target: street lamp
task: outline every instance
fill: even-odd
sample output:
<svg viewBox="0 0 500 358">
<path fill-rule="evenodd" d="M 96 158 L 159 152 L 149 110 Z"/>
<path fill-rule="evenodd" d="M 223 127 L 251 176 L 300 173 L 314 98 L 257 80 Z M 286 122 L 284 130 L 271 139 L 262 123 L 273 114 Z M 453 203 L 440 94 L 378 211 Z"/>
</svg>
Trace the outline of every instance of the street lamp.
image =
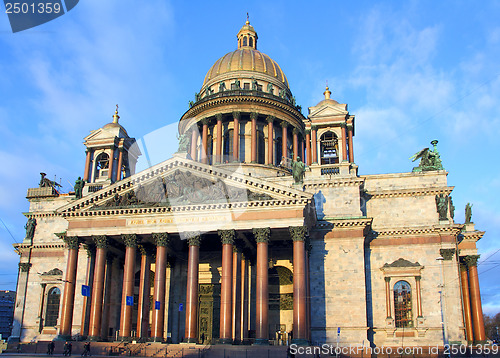
<svg viewBox="0 0 500 358">
<path fill-rule="evenodd" d="M 444 266 L 444 258 L 441 256 L 435 259 L 440 262 L 441 270 L 441 276 L 440 283 L 438 286 L 440 289 L 440 293 L 441 315 L 441 320 L 443 335 L 443 342 L 445 350 L 446 350 L 446 346 L 448 345 L 448 338 L 446 320 L 446 305 L 444 299 L 445 299 L 445 295 Z"/>
</svg>

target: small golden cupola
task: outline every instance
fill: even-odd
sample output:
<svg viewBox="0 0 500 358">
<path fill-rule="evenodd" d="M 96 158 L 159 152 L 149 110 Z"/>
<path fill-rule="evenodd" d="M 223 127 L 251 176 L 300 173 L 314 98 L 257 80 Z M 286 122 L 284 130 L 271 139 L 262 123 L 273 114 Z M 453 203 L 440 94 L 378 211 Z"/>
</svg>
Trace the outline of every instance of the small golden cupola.
<svg viewBox="0 0 500 358">
<path fill-rule="evenodd" d="M 247 14 L 247 20 L 245 24 L 240 30 L 237 35 L 238 43 L 238 49 L 246 48 L 251 47 L 249 48 L 257 49 L 257 41 L 258 37 L 257 34 L 252 25 L 250 25 L 248 13 Z"/>
</svg>

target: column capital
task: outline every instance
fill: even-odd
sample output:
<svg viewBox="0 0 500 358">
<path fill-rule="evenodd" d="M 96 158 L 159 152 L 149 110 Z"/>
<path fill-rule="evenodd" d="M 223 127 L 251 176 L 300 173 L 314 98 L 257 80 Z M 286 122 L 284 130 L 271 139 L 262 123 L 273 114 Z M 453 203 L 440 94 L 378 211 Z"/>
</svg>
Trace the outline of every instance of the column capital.
<svg viewBox="0 0 500 358">
<path fill-rule="evenodd" d="M 465 262 L 463 262 L 463 257 L 460 257 L 460 263 L 459 265 L 460 271 L 467 271 L 468 269 L 468 268 Z"/>
<path fill-rule="evenodd" d="M 477 266 L 477 261 L 479 260 L 480 256 L 481 255 L 468 255 L 464 257 L 464 260 L 467 266 L 467 267 L 476 266 Z"/>
<path fill-rule="evenodd" d="M 140 241 L 140 239 L 138 239 L 136 234 L 122 234 L 122 240 L 123 240 L 126 247 L 136 248 L 138 244 Z"/>
<path fill-rule="evenodd" d="M 253 234 L 257 243 L 268 243 L 269 241 L 271 231 L 272 230 L 268 227 L 264 228 L 253 228 Z"/>
<path fill-rule="evenodd" d="M 83 244 L 83 248 L 86 250 L 87 256 L 88 257 L 92 257 L 95 253 L 95 245 L 89 244 Z"/>
<path fill-rule="evenodd" d="M 138 244 L 137 247 L 142 257 L 143 256 L 150 256 L 152 255 L 152 251 L 150 247 L 145 245 L 146 244 Z"/>
<path fill-rule="evenodd" d="M 71 249 L 78 249 L 79 247 L 79 242 L 78 237 L 74 236 L 67 236 L 63 239 L 66 245 L 66 248 Z"/>
<path fill-rule="evenodd" d="M 348 125 L 344 122 L 343 121 L 340 125 L 342 129 L 343 127 L 345 129 L 347 126 Z"/>
<path fill-rule="evenodd" d="M 95 243 L 97 248 L 102 249 L 106 249 L 108 246 L 109 242 L 106 236 L 104 235 L 98 235 L 96 236 L 92 236 L 92 238 Z"/>
<path fill-rule="evenodd" d="M 19 263 L 18 265 L 21 272 L 29 272 L 29 270 L 32 265 L 31 263 Z"/>
<path fill-rule="evenodd" d="M 311 131 L 317 131 L 318 127 L 317 125 L 311 125 Z"/>
<path fill-rule="evenodd" d="M 233 118 L 235 119 L 239 119 L 241 115 L 241 112 L 237 111 L 233 111 L 232 114 Z"/>
<path fill-rule="evenodd" d="M 353 131 L 354 126 L 352 126 L 354 125 L 349 123 L 347 124 L 346 125 L 346 126 L 349 131 Z"/>
<path fill-rule="evenodd" d="M 188 245 L 191 246 L 200 246 L 201 242 L 201 233 L 197 231 L 194 231 L 190 232 L 186 232 L 185 235 L 188 241 Z"/>
<path fill-rule="evenodd" d="M 221 113 L 217 113 L 215 116 L 217 121 L 222 121 L 223 115 Z"/>
<path fill-rule="evenodd" d="M 235 236 L 235 230 L 231 229 L 229 230 L 218 230 L 218 234 L 221 238 L 222 244 L 231 244 L 231 246 L 234 242 Z"/>
<path fill-rule="evenodd" d="M 310 129 L 306 129 L 305 132 L 306 135 L 310 134 L 309 135 L 311 134 L 311 130 Z"/>
<path fill-rule="evenodd" d="M 207 125 L 210 124 L 210 118 L 208 117 L 204 117 L 201 121 L 201 122 L 203 125 Z"/>
<path fill-rule="evenodd" d="M 420 281 L 421 280 L 421 276 L 415 276 L 415 280 L 418 281 Z"/>
<path fill-rule="evenodd" d="M 290 234 L 293 241 L 305 241 L 305 237 L 307 233 L 307 227 L 303 226 L 296 226 L 292 227 L 292 225 L 289 229 Z"/>
<path fill-rule="evenodd" d="M 283 120 L 280 122 L 280 126 L 283 128 L 286 128 L 290 125 L 287 121 Z"/>
<path fill-rule="evenodd" d="M 153 233 L 152 236 L 154 239 L 156 247 L 157 246 L 167 246 L 169 243 L 169 237 L 168 233 Z"/>
<path fill-rule="evenodd" d="M 257 119 L 258 117 L 258 113 L 256 112 L 252 112 L 250 113 L 250 117 L 253 121 L 253 119 Z"/>
<path fill-rule="evenodd" d="M 449 249 L 440 249 L 440 255 L 447 261 L 452 260 L 453 257 L 455 253 L 455 249 L 451 248 Z"/>
<path fill-rule="evenodd" d="M 294 127 L 292 131 L 292 132 L 294 135 L 298 135 L 300 132 L 300 130 L 296 127 Z"/>
<path fill-rule="evenodd" d="M 271 115 L 269 115 L 266 117 L 266 121 L 269 123 L 273 123 L 276 117 Z"/>
<path fill-rule="evenodd" d="M 384 281 L 387 283 L 390 283 L 391 277 L 384 277 Z"/>
</svg>

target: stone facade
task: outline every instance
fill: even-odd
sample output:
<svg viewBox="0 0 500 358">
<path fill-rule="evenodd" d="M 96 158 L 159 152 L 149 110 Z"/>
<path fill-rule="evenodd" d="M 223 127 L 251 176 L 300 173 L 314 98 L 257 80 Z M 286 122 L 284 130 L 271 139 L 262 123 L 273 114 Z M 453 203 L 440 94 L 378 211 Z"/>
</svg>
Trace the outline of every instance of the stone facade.
<svg viewBox="0 0 500 358">
<path fill-rule="evenodd" d="M 13 338 L 24 341 L 87 337 L 99 340 L 155 339 L 168 342 L 243 343 L 336 343 L 359 346 L 416 346 L 435 346 L 450 342 L 484 341 L 479 314 L 481 306 L 475 266 L 476 242 L 484 233 L 454 222 L 450 207 L 440 216 L 437 202 L 440 197 L 450 206 L 449 196 L 452 192 L 445 170 L 358 176 L 353 143 L 355 117 L 347 111 L 347 106 L 333 100 L 327 87 L 324 100 L 310 108 L 306 118 L 295 101 L 279 66 L 256 49 L 256 33 L 248 22 L 239 34 L 237 51 L 220 59 L 209 72 L 199 94 L 179 122 L 181 147 L 174 157 L 134 175 L 138 151 L 114 112 L 113 121 L 86 137 L 87 157 L 83 178 L 87 181 L 82 197 L 41 188 L 29 189 L 30 209 L 26 216 L 37 221 L 34 233 L 16 247 L 21 254 Z M 305 163 L 304 173 L 299 173 L 300 167 L 297 157 Z M 241 59 L 238 67 L 231 62 L 236 55 Z M 268 66 L 274 66 L 276 76 L 270 76 Z M 141 262 L 142 252 L 150 259 Z"/>
</svg>

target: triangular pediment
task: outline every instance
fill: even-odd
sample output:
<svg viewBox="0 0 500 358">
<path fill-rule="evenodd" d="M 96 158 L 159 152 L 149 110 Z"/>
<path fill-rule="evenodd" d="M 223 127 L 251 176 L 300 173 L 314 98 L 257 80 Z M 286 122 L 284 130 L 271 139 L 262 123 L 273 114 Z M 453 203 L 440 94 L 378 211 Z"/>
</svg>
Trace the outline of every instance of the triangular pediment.
<svg viewBox="0 0 500 358">
<path fill-rule="evenodd" d="M 347 108 L 347 104 L 332 104 L 328 103 L 318 107 L 310 107 L 310 111 L 309 118 L 318 117 L 344 116 L 348 114 Z"/>
<path fill-rule="evenodd" d="M 77 211 L 98 210 L 106 210 L 118 208 L 173 207 L 191 205 L 206 205 L 215 204 L 230 205 L 234 203 L 279 201 L 307 203 L 313 198 L 304 192 L 251 176 L 242 173 L 204 164 L 180 157 L 174 157 L 123 180 L 77 200 L 59 209 L 58 212 L 64 213 Z"/>
</svg>

